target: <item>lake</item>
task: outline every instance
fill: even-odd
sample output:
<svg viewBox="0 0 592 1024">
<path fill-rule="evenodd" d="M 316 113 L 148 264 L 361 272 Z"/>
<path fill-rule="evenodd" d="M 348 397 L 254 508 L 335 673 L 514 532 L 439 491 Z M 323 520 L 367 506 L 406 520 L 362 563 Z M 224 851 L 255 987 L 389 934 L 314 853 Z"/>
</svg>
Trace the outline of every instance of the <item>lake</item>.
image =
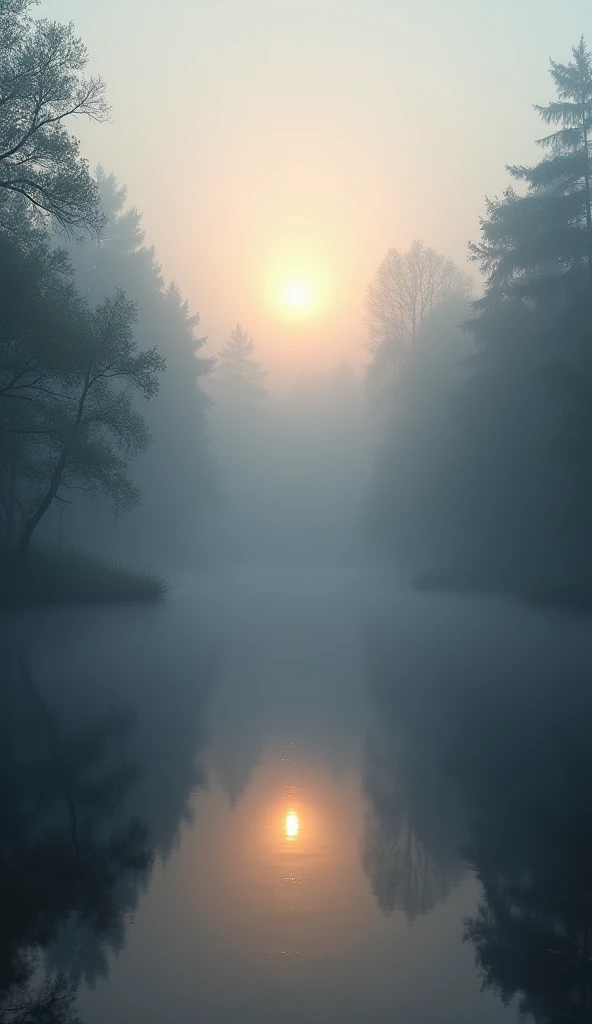
<svg viewBox="0 0 592 1024">
<path fill-rule="evenodd" d="M 1 822 L 0 1021 L 171 1024 L 258 1022 L 453 1024 L 592 1021 L 592 632 L 586 618 L 539 611 L 493 597 L 415 593 L 373 573 L 300 569 L 225 572 L 187 580 L 164 605 L 40 611 L 5 617 L 1 625 L 7 667 L 1 684 Z"/>
</svg>

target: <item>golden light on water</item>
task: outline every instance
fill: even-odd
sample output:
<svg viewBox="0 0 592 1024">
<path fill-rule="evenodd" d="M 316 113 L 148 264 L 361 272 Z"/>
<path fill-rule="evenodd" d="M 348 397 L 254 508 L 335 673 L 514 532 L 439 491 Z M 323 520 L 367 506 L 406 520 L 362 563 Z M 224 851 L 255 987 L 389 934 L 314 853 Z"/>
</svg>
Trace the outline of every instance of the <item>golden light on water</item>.
<svg viewBox="0 0 592 1024">
<path fill-rule="evenodd" d="M 291 812 L 286 815 L 285 822 L 285 833 L 288 838 L 292 839 L 297 837 L 300 830 L 300 820 L 298 814 Z"/>
</svg>

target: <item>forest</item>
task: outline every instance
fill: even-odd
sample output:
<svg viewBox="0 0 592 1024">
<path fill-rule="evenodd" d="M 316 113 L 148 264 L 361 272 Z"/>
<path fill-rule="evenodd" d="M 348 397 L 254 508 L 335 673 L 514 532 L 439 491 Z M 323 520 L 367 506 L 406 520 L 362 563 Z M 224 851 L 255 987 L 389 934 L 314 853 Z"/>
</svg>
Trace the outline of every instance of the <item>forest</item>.
<svg viewBox="0 0 592 1024">
<path fill-rule="evenodd" d="M 0 0 L 0 1024 L 361 1024 L 590 1024 L 592 1017 L 592 746 L 592 61 L 585 5 L 497 4 L 339 0 L 128 1 Z"/>
<path fill-rule="evenodd" d="M 359 374 L 345 358 L 326 376 L 302 374 L 282 395 L 270 388 L 253 339 L 240 323 L 229 327 L 227 344 L 210 356 L 198 320 L 174 281 L 167 281 L 124 184 L 108 169 L 90 167 L 73 132 L 77 121 L 108 122 L 110 109 L 104 81 L 87 73 L 88 53 L 74 26 L 37 18 L 32 0 L 5 0 L 0 9 L 0 504 L 2 603 L 162 597 L 172 573 L 227 561 L 369 561 L 424 588 L 505 591 L 536 601 L 585 605 L 592 599 L 590 524 L 592 493 L 592 218 L 591 205 L 592 55 L 582 37 L 568 63 L 550 62 L 552 99 L 536 108 L 542 122 L 541 159 L 530 166 L 510 163 L 505 193 L 486 202 L 478 240 L 470 242 L 466 269 L 422 241 L 387 251 L 366 291 L 366 365 Z M 228 324 L 235 324 L 241 310 L 228 309 Z"/>
</svg>

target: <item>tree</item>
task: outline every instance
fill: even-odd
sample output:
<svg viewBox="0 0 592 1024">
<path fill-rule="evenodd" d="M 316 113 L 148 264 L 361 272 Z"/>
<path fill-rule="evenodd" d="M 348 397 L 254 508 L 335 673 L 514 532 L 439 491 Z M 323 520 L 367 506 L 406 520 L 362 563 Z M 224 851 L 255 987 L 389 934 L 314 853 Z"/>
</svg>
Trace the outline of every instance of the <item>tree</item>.
<svg viewBox="0 0 592 1024">
<path fill-rule="evenodd" d="M 551 74 L 559 98 L 545 106 L 534 106 L 544 122 L 560 126 L 556 132 L 539 140 L 538 144 L 550 152 L 535 166 L 511 165 L 507 168 L 513 178 L 527 184 L 527 194 L 521 194 L 512 188 L 507 189 L 502 198 L 488 201 L 486 218 L 481 221 L 482 241 L 470 246 L 471 257 L 478 262 L 488 278 L 487 293 L 480 308 L 502 295 L 515 294 L 522 297 L 544 300 L 569 290 L 571 302 L 586 289 L 586 317 L 589 311 L 589 291 L 592 284 L 592 229 L 590 185 L 590 134 L 592 127 L 592 57 L 583 39 L 572 51 L 573 61 L 565 65 L 551 60 Z"/>
<path fill-rule="evenodd" d="M 13 548 L 18 522 L 25 513 L 23 487 L 37 471 L 33 453 L 45 430 L 41 411 L 41 398 L 48 404 L 60 400 L 62 379 L 69 371 L 72 352 L 77 344 L 75 326 L 81 302 L 75 291 L 65 253 L 52 248 L 44 231 L 36 228 L 25 217 L 20 223 L 20 230 L 0 230 L 0 521 L 7 546 Z"/>
<path fill-rule="evenodd" d="M 488 199 L 479 241 L 469 246 L 470 258 L 478 264 L 485 278 L 484 291 L 464 316 L 464 342 L 454 329 L 442 328 L 446 306 L 417 334 L 417 358 L 402 356 L 395 368 L 400 377 L 395 411 L 394 404 L 376 462 L 372 500 L 375 527 L 399 558 L 415 556 L 414 572 L 441 584 L 508 588 L 523 593 L 565 584 L 590 593 L 592 561 L 589 533 L 592 504 L 592 419 L 589 400 L 592 384 L 589 343 L 591 325 L 590 136 L 592 121 L 592 57 L 582 39 L 566 64 L 551 61 L 551 76 L 557 91 L 557 100 L 535 109 L 554 132 L 539 141 L 544 153 L 535 166 L 511 165 L 508 169 L 515 183 L 499 197 Z M 373 329 L 380 338 L 380 312 L 388 325 L 388 291 L 383 305 L 373 306 Z M 376 374 L 389 350 L 380 342 L 369 372 Z M 431 353 L 422 342 L 438 330 Z M 440 358 L 447 360 L 446 374 L 437 372 Z"/>
<path fill-rule="evenodd" d="M 240 414 L 241 406 L 254 406 L 266 395 L 263 383 L 266 373 L 262 370 L 259 362 L 252 358 L 254 343 L 238 323 L 230 335 L 229 339 L 219 353 L 215 380 L 221 391 L 225 392 L 235 406 L 236 415 Z"/>
<path fill-rule="evenodd" d="M 158 392 L 158 372 L 164 371 L 164 362 L 155 349 L 139 352 L 134 338 L 135 306 L 120 290 L 113 298 L 106 299 L 93 311 L 81 309 L 77 350 L 71 352 L 71 366 L 64 375 L 61 400 L 56 404 L 53 394 L 48 402 L 41 402 L 41 425 L 38 429 L 43 439 L 41 475 L 45 477 L 38 501 L 23 526 L 17 553 L 17 563 L 24 564 L 35 529 L 62 488 L 71 489 L 79 488 L 110 497 L 117 511 L 130 507 L 139 500 L 139 493 L 127 474 L 127 461 L 148 447 L 150 437 L 144 419 L 132 406 L 131 392 L 136 388 L 147 400 Z"/>
<path fill-rule="evenodd" d="M 590 507 L 591 483 L 586 448 L 592 429 L 584 384 L 589 387 L 590 367 L 584 338 L 591 324 L 591 291 L 590 136 L 592 113 L 592 57 L 582 38 L 567 65 L 551 61 L 551 74 L 558 99 L 536 109 L 545 123 L 558 129 L 538 142 L 548 152 L 535 166 L 512 165 L 507 168 L 514 179 L 526 183 L 525 193 L 509 187 L 500 198 L 489 200 L 481 226 L 481 242 L 470 245 L 470 257 L 479 263 L 487 279 L 483 296 L 475 302 L 467 325 L 477 343 L 474 371 L 463 396 L 461 418 L 465 446 L 464 489 L 473 510 L 468 519 L 482 527 L 481 545 L 500 564 L 499 554 L 524 578 L 525 572 L 534 579 L 561 572 L 565 578 L 590 574 L 592 563 L 585 553 L 590 545 L 581 531 Z M 560 402 L 549 401 L 549 391 L 560 397 Z"/>
<path fill-rule="evenodd" d="M 468 277 L 452 260 L 416 240 L 405 253 L 391 247 L 381 263 L 372 282 L 368 285 L 366 301 L 366 323 L 368 328 L 371 359 L 367 372 L 367 378 L 371 391 L 380 396 L 388 392 L 404 371 L 423 325 L 441 303 L 452 297 L 468 297 L 472 288 Z"/>
<path fill-rule="evenodd" d="M 455 540 L 463 537 L 463 506 L 452 501 L 455 481 L 455 467 L 463 450 L 463 437 L 459 435 L 459 386 L 468 373 L 465 360 L 472 354 L 471 340 L 459 325 L 466 319 L 470 308 L 465 301 L 452 299 L 442 303 L 418 333 L 414 349 L 410 352 L 403 379 L 399 384 L 376 448 L 371 484 L 367 493 L 366 510 L 372 534 L 400 569 L 406 569 L 413 577 L 436 572 L 450 572 L 450 563 L 459 547 Z"/>
<path fill-rule="evenodd" d="M 76 299 L 67 257 L 63 251 L 52 248 L 45 233 L 36 229 L 25 220 L 18 232 L 0 232 L 0 399 L 30 401 L 39 394 L 46 393 L 56 366 L 60 341 L 64 336 L 65 325 Z M 47 361 L 50 348 L 53 352 L 53 370 Z M 65 369 L 68 355 L 59 362 Z"/>
<path fill-rule="evenodd" d="M 83 116 L 95 122 L 106 121 L 109 111 L 104 94 L 104 84 L 100 78 L 83 76 L 89 59 L 85 46 L 75 35 L 73 24 L 63 25 L 45 20 L 33 20 L 29 12 L 35 0 L 5 0 L 0 6 L 0 181 L 1 215 L 11 199 L 17 199 L 45 215 L 51 215 L 63 230 L 89 229 L 96 232 L 101 224 L 97 185 L 89 173 L 87 162 L 81 158 L 78 140 L 68 132 L 65 122 L 70 118 Z"/>
<path fill-rule="evenodd" d="M 215 466 L 210 451 L 208 416 L 210 401 L 203 387 L 214 362 L 202 354 L 207 339 L 198 334 L 199 314 L 193 312 L 175 284 L 165 282 L 154 248 L 146 244 L 141 215 L 135 207 L 128 205 L 126 188 L 99 166 L 96 175 L 105 223 L 99 240 L 88 237 L 70 244 L 69 251 L 77 287 L 95 305 L 120 286 L 137 305 L 137 331 L 147 349 L 155 345 L 168 367 L 158 391 L 143 414 L 154 443 L 133 468 L 132 483 L 142 491 L 142 502 L 133 515 L 118 521 L 116 529 L 106 517 L 98 515 L 91 503 L 83 500 L 67 511 L 69 540 L 74 543 L 83 543 L 90 532 L 95 545 L 126 558 L 163 560 L 172 568 L 200 560 L 207 546 L 206 533 L 218 490 Z M 136 396 L 135 407 L 145 406 L 140 396 Z"/>
</svg>

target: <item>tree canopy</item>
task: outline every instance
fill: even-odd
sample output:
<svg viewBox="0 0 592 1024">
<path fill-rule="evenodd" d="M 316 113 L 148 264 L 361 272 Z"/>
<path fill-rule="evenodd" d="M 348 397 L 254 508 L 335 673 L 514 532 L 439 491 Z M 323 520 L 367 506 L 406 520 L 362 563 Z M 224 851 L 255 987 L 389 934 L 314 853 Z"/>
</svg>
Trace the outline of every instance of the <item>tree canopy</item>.
<svg viewBox="0 0 592 1024">
<path fill-rule="evenodd" d="M 119 557 L 162 558 L 169 565 L 186 565 L 202 557 L 206 542 L 207 525 L 218 499 L 217 470 L 210 453 L 208 416 L 209 402 L 204 387 L 214 361 L 202 354 L 207 339 L 198 333 L 199 314 L 193 312 L 174 281 L 166 283 L 153 246 L 146 245 L 141 215 L 134 206 L 128 204 L 126 188 L 99 166 L 96 172 L 104 224 L 99 242 L 88 237 L 69 245 L 76 286 L 96 304 L 120 287 L 136 306 L 138 335 L 147 349 L 155 347 L 166 362 L 166 372 L 161 377 L 157 395 L 147 405 L 137 396 L 133 407 L 145 418 L 153 443 L 133 468 L 132 480 L 143 496 L 140 505 L 135 508 L 133 516 L 120 518 L 115 528 L 112 519 L 99 514 L 88 500 L 67 511 L 68 535 L 79 544 L 90 531 L 103 551 L 116 551 Z"/>
<path fill-rule="evenodd" d="M 406 253 L 391 247 L 380 264 L 373 281 L 368 285 L 365 307 L 369 339 L 368 346 L 371 357 L 367 372 L 367 378 L 370 389 L 378 398 L 387 396 L 394 383 L 400 379 L 408 364 L 423 326 L 441 303 L 454 297 L 468 297 L 471 287 L 468 276 L 451 260 L 416 239 Z"/>
<path fill-rule="evenodd" d="M 486 204 L 479 241 L 469 245 L 469 255 L 484 273 L 484 292 L 466 308 L 468 293 L 460 288 L 456 324 L 449 319 L 444 305 L 432 308 L 417 332 L 414 357 L 399 346 L 395 374 L 401 383 L 389 400 L 385 431 L 379 448 L 370 500 L 373 527 L 395 557 L 403 559 L 417 578 L 458 585 L 506 587 L 543 592 L 554 578 L 575 592 L 592 586 L 592 561 L 588 539 L 592 493 L 589 344 L 591 323 L 590 120 L 592 113 L 592 58 L 583 38 L 566 64 L 551 61 L 550 72 L 558 98 L 535 108 L 544 122 L 555 130 L 538 140 L 545 155 L 533 166 L 515 164 L 507 167 L 516 184 Z M 370 292 L 371 329 L 376 338 L 387 337 L 390 309 L 388 288 L 378 288 L 391 271 L 387 262 Z M 373 343 L 369 375 L 375 374 L 385 342 Z M 412 336 L 416 319 L 402 322 L 407 339 Z M 447 363 L 446 373 L 436 376 L 442 356 Z"/>
<path fill-rule="evenodd" d="M 83 76 L 88 60 L 87 49 L 76 35 L 72 24 L 64 25 L 46 20 L 33 20 L 30 13 L 34 0 L 9 0 L 0 6 L 0 217 L 8 200 L 16 197 L 43 214 L 48 214 L 66 231 L 81 229 L 99 230 L 101 223 L 97 187 L 89 172 L 87 162 L 81 157 L 78 140 L 69 132 L 68 120 L 75 117 L 85 117 L 97 123 L 106 120 L 109 114 L 102 79 Z"/>
</svg>

